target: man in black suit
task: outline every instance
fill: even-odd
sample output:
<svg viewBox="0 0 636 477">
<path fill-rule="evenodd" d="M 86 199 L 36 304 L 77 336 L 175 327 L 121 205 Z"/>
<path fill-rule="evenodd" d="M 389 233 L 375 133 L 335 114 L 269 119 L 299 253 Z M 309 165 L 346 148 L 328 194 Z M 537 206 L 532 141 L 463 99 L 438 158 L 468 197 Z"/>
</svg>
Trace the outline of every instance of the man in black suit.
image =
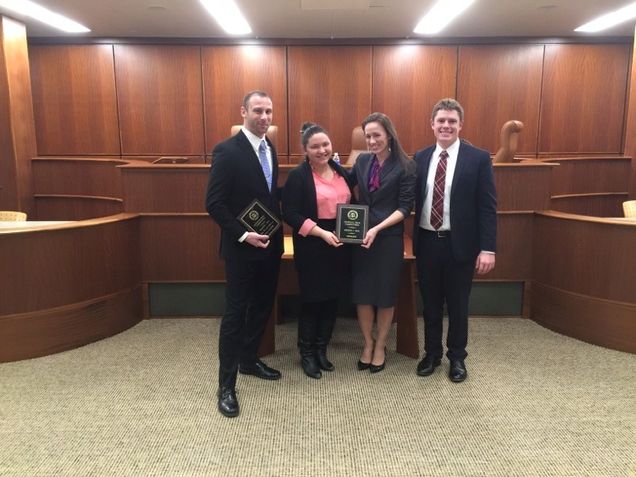
<svg viewBox="0 0 636 477">
<path fill-rule="evenodd" d="M 447 341 L 447 356 L 450 361 L 449 379 L 454 382 L 463 382 L 467 376 L 465 363 L 468 332 L 468 304 L 474 270 L 481 275 L 491 271 L 495 264 L 496 238 L 496 197 L 492 165 L 488 152 L 474 147 L 459 139 L 464 113 L 462 106 L 456 100 L 448 98 L 439 101 L 433 108 L 431 126 L 437 140 L 436 144 L 416 153 L 415 157 L 417 178 L 413 246 L 416 259 L 419 285 L 423 300 L 423 312 L 425 328 L 425 355 L 418 365 L 417 375 L 429 376 L 440 363 L 443 352 L 442 341 L 442 322 L 444 302 L 447 307 L 449 318 Z"/>
<path fill-rule="evenodd" d="M 219 333 L 219 376 L 218 409 L 224 416 L 233 417 L 239 415 L 239 406 L 235 391 L 237 373 L 253 375 L 263 379 L 276 380 L 282 376 L 280 372 L 267 366 L 256 354 L 273 307 L 283 246 L 282 227 L 270 237 L 249 231 L 236 217 L 256 198 L 275 215 L 281 217 L 277 187 L 278 167 L 276 152 L 266 133 L 272 121 L 272 102 L 266 92 L 253 90 L 245 96 L 241 110 L 241 114 L 244 120 L 242 129 L 234 136 L 218 144 L 214 149 L 212 163 L 206 197 L 206 210 L 221 229 L 220 254 L 225 263 L 226 285 L 226 306 Z"/>
</svg>

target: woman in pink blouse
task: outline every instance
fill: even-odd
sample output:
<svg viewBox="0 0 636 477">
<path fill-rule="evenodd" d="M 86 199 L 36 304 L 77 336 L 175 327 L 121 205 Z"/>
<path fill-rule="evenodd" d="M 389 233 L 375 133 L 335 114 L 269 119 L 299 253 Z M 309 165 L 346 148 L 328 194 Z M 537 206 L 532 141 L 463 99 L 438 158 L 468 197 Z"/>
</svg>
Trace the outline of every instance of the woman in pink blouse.
<svg viewBox="0 0 636 477">
<path fill-rule="evenodd" d="M 322 127 L 312 123 L 305 123 L 302 127 L 302 145 L 305 152 L 305 161 L 290 172 L 284 188 L 282 198 L 283 218 L 293 229 L 294 261 L 298 276 L 302 307 L 302 312 L 299 318 L 298 337 L 302 368 L 307 376 L 318 379 L 322 376 L 321 370 L 332 372 L 335 368 L 326 355 L 326 349 L 331 337 L 335 321 L 339 298 L 347 292 L 350 279 L 350 249 L 339 241 L 335 233 L 337 203 L 350 203 L 351 192 L 346 173 L 341 166 L 332 160 L 332 146 L 328 134 Z"/>
</svg>

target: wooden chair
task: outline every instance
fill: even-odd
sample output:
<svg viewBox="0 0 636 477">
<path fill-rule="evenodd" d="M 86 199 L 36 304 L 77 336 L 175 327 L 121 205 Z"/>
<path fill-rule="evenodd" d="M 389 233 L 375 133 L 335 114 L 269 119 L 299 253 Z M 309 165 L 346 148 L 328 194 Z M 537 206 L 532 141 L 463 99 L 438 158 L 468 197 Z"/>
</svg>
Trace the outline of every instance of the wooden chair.
<svg viewBox="0 0 636 477">
<path fill-rule="evenodd" d="M 0 221 L 26 221 L 27 219 L 27 214 L 22 212 L 16 211 L 0 211 Z"/>
<path fill-rule="evenodd" d="M 636 200 L 631 200 L 623 202 L 623 206 L 624 216 L 628 218 L 636 218 Z"/>
<path fill-rule="evenodd" d="M 493 163 L 513 163 L 514 158 L 518 145 L 518 134 L 522 131 L 524 126 L 521 121 L 513 120 L 505 122 L 502 127 L 500 135 L 501 147 L 495 155 L 493 159 Z"/>
<path fill-rule="evenodd" d="M 278 151 L 277 136 L 278 130 L 278 126 L 274 125 L 270 125 L 266 134 L 269 139 Z M 232 125 L 230 133 L 232 137 L 239 132 L 242 126 L 243 125 Z"/>
<path fill-rule="evenodd" d="M 363 131 L 361 126 L 358 126 L 353 129 L 352 133 L 351 144 L 351 151 L 347 159 L 346 164 L 353 166 L 355 163 L 359 155 L 368 151 Z"/>
</svg>

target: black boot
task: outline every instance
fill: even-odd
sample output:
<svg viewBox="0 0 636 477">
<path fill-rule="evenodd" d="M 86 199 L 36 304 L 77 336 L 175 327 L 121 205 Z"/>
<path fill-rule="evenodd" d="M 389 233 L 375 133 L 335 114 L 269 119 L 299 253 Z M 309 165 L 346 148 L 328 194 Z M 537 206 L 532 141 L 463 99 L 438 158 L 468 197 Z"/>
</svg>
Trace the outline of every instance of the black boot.
<svg viewBox="0 0 636 477">
<path fill-rule="evenodd" d="M 303 316 L 299 318 L 299 331 L 298 342 L 301 359 L 301 366 L 306 375 L 315 379 L 320 379 L 322 375 L 320 368 L 315 355 L 315 337 L 316 335 L 315 322 L 312 317 Z"/>
<path fill-rule="evenodd" d="M 326 351 L 332 335 L 335 321 L 335 316 L 324 316 L 318 321 L 318 325 L 316 341 L 316 357 L 320 369 L 327 371 L 335 371 L 335 366 L 328 359 L 326 355 Z"/>
</svg>

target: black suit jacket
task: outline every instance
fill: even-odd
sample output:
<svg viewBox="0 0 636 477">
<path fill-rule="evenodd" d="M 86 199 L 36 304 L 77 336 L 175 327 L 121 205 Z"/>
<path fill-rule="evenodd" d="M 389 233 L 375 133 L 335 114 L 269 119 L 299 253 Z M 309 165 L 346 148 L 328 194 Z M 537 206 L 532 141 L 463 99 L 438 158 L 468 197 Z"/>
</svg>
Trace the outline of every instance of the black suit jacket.
<svg viewBox="0 0 636 477">
<path fill-rule="evenodd" d="M 496 212 L 496 196 L 492 164 L 488 152 L 474 147 L 462 141 L 460 146 L 451 188 L 450 213 L 451 240 L 453 256 L 458 261 L 473 261 L 482 250 L 495 252 L 497 223 Z M 426 181 L 435 145 L 415 153 L 414 159 L 417 169 L 416 204 L 413 237 L 413 253 L 416 254 L 420 220 L 426 191 Z"/>
<path fill-rule="evenodd" d="M 212 162 L 206 196 L 206 210 L 221 228 L 220 256 L 225 259 L 237 259 L 256 260 L 268 258 L 273 254 L 281 255 L 283 251 L 283 241 L 282 226 L 271 238 L 270 245 L 265 249 L 257 248 L 238 240 L 247 230 L 243 224 L 237 220 L 237 216 L 257 197 L 269 210 L 279 218 L 281 217 L 278 189 L 276 185 L 278 177 L 278 163 L 275 149 L 269 139 L 267 140 L 272 154 L 272 192 L 268 190 L 267 183 L 259 160 L 251 144 L 244 133 L 240 132 L 217 145 L 212 152 Z"/>
<path fill-rule="evenodd" d="M 410 214 L 413 203 L 413 191 L 415 183 L 415 166 L 411 159 L 402 163 L 395 155 L 387 159 L 380 173 L 380 187 L 372 193 L 368 190 L 368 180 L 374 154 L 365 153 L 358 156 L 352 171 L 352 177 L 353 183 L 358 185 L 358 203 L 369 205 L 369 228 L 379 224 L 396 210 L 400 210 L 406 218 Z M 404 221 L 401 221 L 383 230 L 378 235 L 402 235 L 404 230 Z"/>
<path fill-rule="evenodd" d="M 311 166 L 305 161 L 290 171 L 287 181 L 284 188 L 282 200 L 283 204 L 283 214 L 285 222 L 293 228 L 295 237 L 307 218 L 309 218 L 315 222 L 318 222 L 318 216 L 316 190 L 315 184 L 312 173 Z M 350 178 L 347 172 L 338 164 L 329 159 L 329 164 L 336 173 L 344 178 L 351 190 Z"/>
</svg>

